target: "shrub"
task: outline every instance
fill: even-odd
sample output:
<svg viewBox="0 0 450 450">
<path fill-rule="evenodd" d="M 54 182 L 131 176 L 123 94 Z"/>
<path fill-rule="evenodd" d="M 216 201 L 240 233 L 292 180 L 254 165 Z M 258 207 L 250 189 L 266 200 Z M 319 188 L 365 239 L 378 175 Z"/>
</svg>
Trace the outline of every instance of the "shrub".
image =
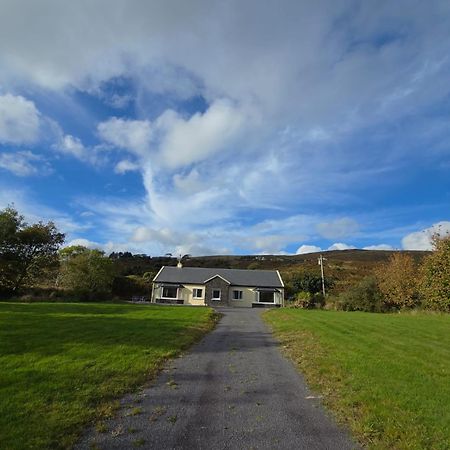
<svg viewBox="0 0 450 450">
<path fill-rule="evenodd" d="M 320 293 L 313 294 L 303 291 L 299 291 L 296 295 L 294 300 L 290 302 L 289 306 L 296 308 L 310 309 L 317 308 L 321 308 L 324 306 L 325 302 L 324 296 Z"/>
<path fill-rule="evenodd" d="M 422 267 L 420 288 L 423 299 L 423 305 L 425 308 L 447 312 L 450 312 L 450 236 L 442 237 L 435 235 L 432 239 L 434 251 L 424 261 Z"/>
<path fill-rule="evenodd" d="M 382 295 L 378 287 L 376 278 L 372 276 L 369 276 L 364 278 L 357 284 L 338 296 L 336 303 L 336 306 L 340 309 L 348 311 L 382 312 L 386 309 L 384 304 Z"/>
<path fill-rule="evenodd" d="M 135 295 L 142 296 L 148 296 L 151 289 L 151 283 L 142 277 L 135 275 L 130 275 L 126 276 L 118 276 L 114 278 L 112 286 L 112 295 L 124 298 L 128 298 Z"/>
<path fill-rule="evenodd" d="M 419 302 L 418 281 L 417 268 L 412 257 L 403 253 L 394 253 L 389 259 L 387 263 L 381 265 L 375 271 L 376 278 L 378 282 L 378 286 L 384 298 L 385 306 L 389 309 L 396 309 L 411 308 L 417 306 Z"/>
<path fill-rule="evenodd" d="M 322 281 L 321 276 L 313 273 L 303 273 L 305 274 L 299 275 L 294 279 L 292 284 L 297 291 L 303 291 L 312 294 L 320 293 L 322 290 Z M 331 289 L 334 285 L 334 280 L 329 277 L 325 277 L 325 285 L 326 289 Z"/>
<path fill-rule="evenodd" d="M 111 294 L 111 290 L 114 274 L 113 263 L 111 259 L 105 257 L 104 253 L 98 250 L 90 250 L 81 246 L 71 246 L 60 251 L 61 263 L 61 282 L 62 286 L 72 292 L 77 297 L 83 300 L 98 300 L 107 299 Z"/>
</svg>

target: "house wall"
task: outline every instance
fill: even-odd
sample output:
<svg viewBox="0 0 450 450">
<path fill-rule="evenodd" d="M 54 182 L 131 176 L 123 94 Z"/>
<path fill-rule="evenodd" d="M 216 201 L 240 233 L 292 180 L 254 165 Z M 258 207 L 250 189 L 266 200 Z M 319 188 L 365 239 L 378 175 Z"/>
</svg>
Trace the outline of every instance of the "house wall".
<svg viewBox="0 0 450 450">
<path fill-rule="evenodd" d="M 183 288 L 179 290 L 183 292 L 179 296 L 184 299 L 184 304 L 195 305 L 205 305 L 205 286 L 203 285 L 190 285 L 184 284 L 184 288 Z M 193 297 L 193 290 L 197 288 L 198 289 L 202 289 L 202 297 L 203 298 L 199 299 Z"/>
<path fill-rule="evenodd" d="M 225 306 L 229 305 L 229 283 L 228 283 L 220 277 L 214 277 L 205 284 L 205 304 L 213 306 Z M 212 293 L 214 289 L 221 289 L 221 297 L 220 301 L 212 300 Z"/>
<path fill-rule="evenodd" d="M 241 287 L 231 286 L 229 290 L 229 305 L 235 307 L 252 307 L 252 303 L 257 301 L 257 292 L 255 292 L 253 288 L 247 287 Z M 242 300 L 233 300 L 233 290 L 239 290 L 243 292 Z"/>
<path fill-rule="evenodd" d="M 259 294 L 254 287 L 242 287 L 230 286 L 229 291 L 229 305 L 235 307 L 252 307 L 252 303 L 258 302 Z M 275 304 L 283 305 L 284 289 L 278 288 L 282 292 L 275 292 Z M 239 290 L 243 291 L 243 300 L 233 300 L 233 290 Z"/>
<path fill-rule="evenodd" d="M 178 299 L 182 299 L 184 302 L 184 304 L 191 305 L 205 305 L 205 286 L 201 285 L 189 285 L 185 284 L 183 288 L 178 288 Z M 162 287 L 153 287 L 152 302 L 155 302 L 157 298 L 161 298 L 162 294 Z M 203 296 L 201 299 L 193 298 L 193 292 L 194 288 L 198 288 L 203 290 Z"/>
<path fill-rule="evenodd" d="M 184 284 L 184 288 L 179 288 L 178 293 L 178 298 L 183 300 L 186 305 L 203 305 L 208 304 L 212 306 L 252 307 L 252 303 L 258 302 L 258 294 L 254 287 L 248 287 L 230 286 L 218 276 L 204 285 L 193 285 Z M 278 288 L 281 292 L 275 292 L 275 304 L 283 305 L 284 289 Z M 221 301 L 215 301 L 211 300 L 213 289 L 221 289 Z M 161 297 L 162 288 L 154 287 L 153 292 L 152 302 Z M 194 288 L 203 289 L 203 298 L 199 299 L 193 299 L 193 293 Z M 242 300 L 233 300 L 233 290 L 240 290 L 244 293 Z"/>
</svg>

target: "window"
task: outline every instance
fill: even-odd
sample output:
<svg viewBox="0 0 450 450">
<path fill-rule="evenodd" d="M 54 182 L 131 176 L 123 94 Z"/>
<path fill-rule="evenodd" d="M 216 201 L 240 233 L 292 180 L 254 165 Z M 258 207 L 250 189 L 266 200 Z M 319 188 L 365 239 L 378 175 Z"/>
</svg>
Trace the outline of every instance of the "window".
<svg viewBox="0 0 450 450">
<path fill-rule="evenodd" d="M 212 300 L 220 300 L 221 298 L 221 293 L 220 289 L 213 289 L 212 294 Z"/>
<path fill-rule="evenodd" d="M 162 289 L 162 297 L 165 298 L 177 298 L 178 292 L 178 288 L 173 286 L 164 286 Z"/>
<path fill-rule="evenodd" d="M 242 300 L 243 296 L 243 291 L 241 290 L 234 290 L 233 293 L 233 300 Z"/>
<path fill-rule="evenodd" d="M 259 302 L 264 303 L 275 303 L 274 292 L 270 291 L 259 291 Z"/>
<path fill-rule="evenodd" d="M 193 290 L 193 298 L 203 298 L 203 289 L 195 288 Z"/>
</svg>

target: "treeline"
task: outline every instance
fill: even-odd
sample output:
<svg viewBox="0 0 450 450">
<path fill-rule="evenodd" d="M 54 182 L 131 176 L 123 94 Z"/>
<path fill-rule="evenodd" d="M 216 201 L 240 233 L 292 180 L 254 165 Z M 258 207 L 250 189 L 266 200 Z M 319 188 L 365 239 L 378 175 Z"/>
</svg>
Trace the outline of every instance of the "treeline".
<svg viewBox="0 0 450 450">
<path fill-rule="evenodd" d="M 446 312 L 450 312 L 450 235 L 442 236 L 435 234 L 432 239 L 433 251 L 418 262 L 409 254 L 398 252 L 391 255 L 388 261 L 375 267 L 371 275 L 366 276 L 342 292 L 335 294 L 332 289 L 337 280 L 330 277 L 325 279 L 326 289 L 332 292 L 324 298 L 322 294 L 322 280 L 319 274 L 313 273 L 304 273 L 291 275 L 287 281 L 288 305 L 292 307 L 309 308 L 322 308 L 352 311 L 381 312 L 388 312 L 412 309 L 425 309 Z"/>
<path fill-rule="evenodd" d="M 151 258 L 144 255 L 133 256 L 129 253 L 114 253 L 108 256 L 102 251 L 79 246 L 62 247 L 66 236 L 58 230 L 53 222 L 28 224 L 15 208 L 9 207 L 0 212 L 0 298 L 20 298 L 24 300 L 43 299 L 68 299 L 89 301 L 110 300 L 115 298 L 128 298 L 133 295 L 149 296 L 151 281 L 161 265 L 168 262 L 167 258 Z M 125 275 L 130 271 L 141 271 L 149 267 L 154 270 L 144 272 L 140 275 Z M 131 262 L 131 266 L 123 263 L 125 261 Z"/>
<path fill-rule="evenodd" d="M 322 282 L 315 255 L 299 258 L 267 256 L 218 256 L 191 258 L 185 262 L 187 266 L 253 269 L 275 269 L 280 266 L 286 289 L 287 302 L 289 306 L 307 308 L 325 308 L 381 312 L 420 308 L 450 312 L 450 236 L 436 236 L 432 237 L 434 250 L 428 254 L 416 254 L 412 252 L 396 252 L 383 256 L 380 252 L 370 253 L 356 252 L 352 258 L 365 258 L 361 265 L 353 265 L 347 270 L 347 261 L 336 260 L 336 254 L 329 255 L 329 269 L 333 268 L 332 276 L 325 276 L 326 297 L 322 295 Z M 133 296 L 150 297 L 152 279 L 163 265 L 176 265 L 176 259 L 169 256 L 153 257 L 144 254 L 134 255 L 129 252 L 114 252 L 108 255 L 101 251 L 78 246 L 62 248 L 66 237 L 52 222 L 28 224 L 15 208 L 9 207 L 0 211 L 0 298 L 22 298 L 26 300 L 39 299 L 46 300 L 54 298 L 92 301 L 122 299 L 128 299 Z M 380 260 L 372 263 L 373 256 Z"/>
</svg>

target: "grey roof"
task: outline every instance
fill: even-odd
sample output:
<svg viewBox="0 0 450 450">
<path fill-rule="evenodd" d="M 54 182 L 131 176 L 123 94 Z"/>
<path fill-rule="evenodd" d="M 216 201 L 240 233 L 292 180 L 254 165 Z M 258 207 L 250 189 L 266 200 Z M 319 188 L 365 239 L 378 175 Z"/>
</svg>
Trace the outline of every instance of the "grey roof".
<svg viewBox="0 0 450 450">
<path fill-rule="evenodd" d="M 205 281 L 217 275 L 218 275 L 230 282 L 230 284 L 238 286 L 265 287 L 283 287 L 283 285 L 277 271 L 271 270 L 252 270 L 232 269 L 210 268 L 203 268 L 185 267 L 181 268 L 170 266 L 164 266 L 153 281 L 161 283 L 175 283 L 198 284 L 204 284 Z"/>
</svg>

